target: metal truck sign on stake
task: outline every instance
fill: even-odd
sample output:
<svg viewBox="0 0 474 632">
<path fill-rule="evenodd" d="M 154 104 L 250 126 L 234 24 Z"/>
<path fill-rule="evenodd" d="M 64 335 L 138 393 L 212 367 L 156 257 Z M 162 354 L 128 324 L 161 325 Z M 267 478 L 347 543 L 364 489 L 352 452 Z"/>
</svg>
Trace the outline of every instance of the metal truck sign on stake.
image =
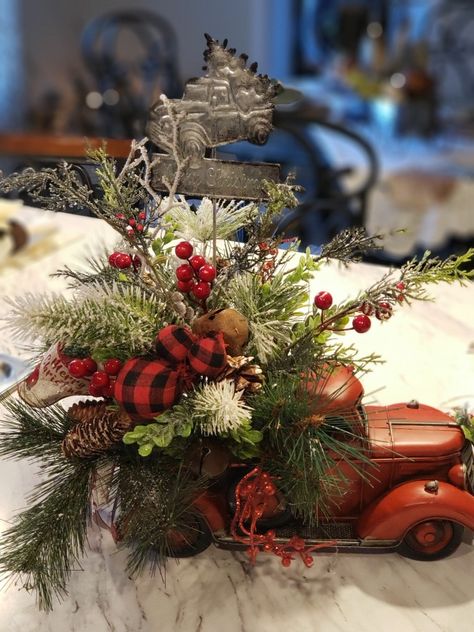
<svg viewBox="0 0 474 632">
<path fill-rule="evenodd" d="M 263 145 L 267 141 L 272 129 L 273 101 L 281 86 L 267 77 L 256 73 L 257 64 L 247 67 L 247 55 L 235 56 L 235 49 L 227 49 L 227 42 L 220 43 L 206 34 L 208 46 L 204 54 L 208 72 L 205 76 L 187 81 L 182 99 L 169 100 L 166 104 L 159 100 L 151 109 L 147 132 L 152 142 L 167 152 L 154 168 L 153 177 L 153 187 L 159 191 L 166 190 L 165 182 L 171 180 L 176 169 L 176 160 L 169 148 L 175 143 L 180 158 L 189 161 L 180 181 L 178 191 L 189 196 L 209 196 L 226 199 L 265 200 L 265 194 L 262 188 L 262 180 L 279 181 L 279 165 L 267 163 L 246 163 L 205 158 L 206 150 L 237 141 L 246 140 L 257 145 Z"/>
</svg>

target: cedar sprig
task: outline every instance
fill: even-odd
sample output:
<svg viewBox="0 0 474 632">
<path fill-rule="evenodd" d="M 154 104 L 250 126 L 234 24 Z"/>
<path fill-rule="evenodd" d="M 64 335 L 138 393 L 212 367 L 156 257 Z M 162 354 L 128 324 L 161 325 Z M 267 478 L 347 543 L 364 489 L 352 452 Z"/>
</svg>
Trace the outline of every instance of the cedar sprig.
<svg viewBox="0 0 474 632">
<path fill-rule="evenodd" d="M 383 236 L 379 234 L 375 235 L 368 235 L 365 229 L 360 227 L 355 227 L 344 229 L 329 242 L 321 247 L 321 252 L 313 259 L 318 262 L 322 260 L 337 260 L 347 265 L 353 262 L 357 262 L 361 260 L 363 256 L 372 251 L 381 250 L 383 247 L 381 243 Z"/>
<path fill-rule="evenodd" d="M 93 197 L 93 191 L 88 185 L 81 182 L 73 165 L 63 162 L 57 168 L 46 168 L 39 170 L 28 168 L 19 173 L 14 173 L 0 180 L 0 191 L 7 193 L 22 192 L 27 192 L 34 202 L 53 211 L 62 211 L 70 209 L 82 208 L 87 210 L 94 215 L 100 215 L 100 205 Z"/>
</svg>

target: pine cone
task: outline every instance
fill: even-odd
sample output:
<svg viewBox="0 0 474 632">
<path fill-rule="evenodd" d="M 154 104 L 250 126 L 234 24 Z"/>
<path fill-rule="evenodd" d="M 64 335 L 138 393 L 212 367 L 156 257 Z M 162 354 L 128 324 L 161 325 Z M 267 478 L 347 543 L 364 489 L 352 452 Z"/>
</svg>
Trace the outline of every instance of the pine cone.
<svg viewBox="0 0 474 632">
<path fill-rule="evenodd" d="M 251 363 L 253 359 L 252 357 L 238 356 L 228 356 L 228 365 L 217 379 L 217 381 L 230 380 L 234 380 L 236 392 L 244 390 L 249 393 L 256 393 L 261 389 L 264 379 L 263 372 L 259 365 Z"/>
<path fill-rule="evenodd" d="M 124 411 L 107 408 L 106 402 L 87 401 L 75 404 L 68 410 L 68 415 L 75 424 L 69 431 L 63 441 L 62 446 L 63 454 L 68 458 L 78 457 L 85 458 L 98 455 L 106 452 L 122 439 L 123 435 L 132 427 L 134 423 Z"/>
</svg>

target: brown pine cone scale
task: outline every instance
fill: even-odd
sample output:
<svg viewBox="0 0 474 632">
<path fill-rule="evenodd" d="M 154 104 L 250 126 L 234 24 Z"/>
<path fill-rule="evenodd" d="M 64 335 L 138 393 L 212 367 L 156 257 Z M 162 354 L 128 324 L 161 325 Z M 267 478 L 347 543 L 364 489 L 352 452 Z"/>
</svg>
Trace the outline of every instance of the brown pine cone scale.
<svg viewBox="0 0 474 632">
<path fill-rule="evenodd" d="M 76 422 L 71 428 L 62 442 L 62 452 L 68 458 L 87 458 L 105 453 L 115 445 L 120 442 L 123 436 L 135 424 L 124 411 L 109 408 L 105 402 L 88 401 L 75 404 L 69 409 L 68 414 L 72 421 Z"/>
</svg>

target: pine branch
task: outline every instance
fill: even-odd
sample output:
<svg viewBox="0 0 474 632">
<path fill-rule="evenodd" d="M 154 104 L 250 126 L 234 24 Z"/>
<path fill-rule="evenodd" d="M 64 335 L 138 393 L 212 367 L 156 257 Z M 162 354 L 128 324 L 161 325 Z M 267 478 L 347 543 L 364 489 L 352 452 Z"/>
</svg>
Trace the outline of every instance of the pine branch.
<svg viewBox="0 0 474 632">
<path fill-rule="evenodd" d="M 82 347 L 94 351 L 102 351 L 106 348 L 117 357 L 124 359 L 147 352 L 151 347 L 157 332 L 161 327 L 167 313 L 164 305 L 139 288 L 123 284 L 110 287 L 103 285 L 90 286 L 85 293 L 78 295 L 75 301 L 68 302 L 63 296 L 42 296 L 26 295 L 9 300 L 12 310 L 8 320 L 13 331 L 19 337 L 39 337 L 46 341 L 61 341 L 64 345 Z"/>
<path fill-rule="evenodd" d="M 282 273 L 277 274 L 266 283 L 262 283 L 260 278 L 250 273 L 233 277 L 225 294 L 225 298 L 228 304 L 233 306 L 248 319 L 250 328 L 249 354 L 256 356 L 261 363 L 266 363 L 291 340 L 291 327 L 298 317 L 300 308 L 304 305 L 308 298 L 305 288 L 294 283 Z"/>
<path fill-rule="evenodd" d="M 25 457 L 39 459 L 45 480 L 37 485 L 29 499 L 30 507 L 18 515 L 14 524 L 3 535 L 0 550 L 0 570 L 8 575 L 12 581 L 19 581 L 26 590 L 35 590 L 40 608 L 51 611 L 54 597 L 63 598 L 66 594 L 66 585 L 71 572 L 84 552 L 89 511 L 90 478 L 96 464 L 95 460 L 70 461 L 63 456 L 60 448 L 62 439 L 71 425 L 64 410 L 57 406 L 44 410 L 33 410 L 19 400 L 12 400 L 5 405 L 10 415 L 3 423 L 6 428 L 0 435 L 0 455 L 9 458 Z"/>
<path fill-rule="evenodd" d="M 184 197 L 180 196 L 175 199 L 166 215 L 166 219 L 172 222 L 177 237 L 205 242 L 213 238 L 213 201 L 204 197 L 197 207 L 189 204 Z M 225 239 L 233 237 L 239 229 L 254 221 L 258 213 L 258 207 L 253 203 L 246 204 L 242 202 L 221 200 L 216 202 L 216 239 Z M 167 203 L 167 198 L 163 201 Z"/>
<path fill-rule="evenodd" d="M 322 515 L 326 514 L 331 503 L 337 503 L 338 497 L 345 493 L 347 480 L 340 462 L 343 462 L 361 478 L 370 478 L 373 474 L 367 469 L 371 462 L 366 455 L 364 439 L 360 434 L 360 421 L 353 407 L 347 409 L 337 406 L 337 400 L 343 395 L 349 383 L 343 384 L 329 397 L 316 389 L 310 398 L 300 375 L 279 373 L 270 375 L 267 383 L 260 393 L 251 399 L 254 425 L 262 430 L 264 438 L 261 446 L 263 466 L 278 479 L 278 486 L 284 493 L 292 512 L 303 519 L 306 524 L 313 524 Z M 327 374 L 327 368 L 316 369 L 311 378 L 313 386 Z"/>
<path fill-rule="evenodd" d="M 193 479 L 190 473 L 174 462 L 161 456 L 159 461 L 154 459 L 146 460 L 139 458 L 121 464 L 116 483 L 118 501 L 121 511 L 117 527 L 123 538 L 122 545 L 129 548 L 128 571 L 134 575 L 139 575 L 148 565 L 151 573 L 163 569 L 166 556 L 172 546 L 172 534 L 178 533 L 185 537 L 193 538 L 196 529 L 193 519 L 196 511 L 192 503 L 207 485 L 204 479 Z"/>
<path fill-rule="evenodd" d="M 58 406 L 52 406 L 47 409 L 35 409 L 18 399 L 11 399 L 3 404 L 8 414 L 2 421 L 3 429 L 0 433 L 0 457 L 15 459 L 19 458 L 40 459 L 47 462 L 52 458 L 54 463 L 60 452 L 62 440 L 72 425 L 64 409 Z"/>
</svg>

